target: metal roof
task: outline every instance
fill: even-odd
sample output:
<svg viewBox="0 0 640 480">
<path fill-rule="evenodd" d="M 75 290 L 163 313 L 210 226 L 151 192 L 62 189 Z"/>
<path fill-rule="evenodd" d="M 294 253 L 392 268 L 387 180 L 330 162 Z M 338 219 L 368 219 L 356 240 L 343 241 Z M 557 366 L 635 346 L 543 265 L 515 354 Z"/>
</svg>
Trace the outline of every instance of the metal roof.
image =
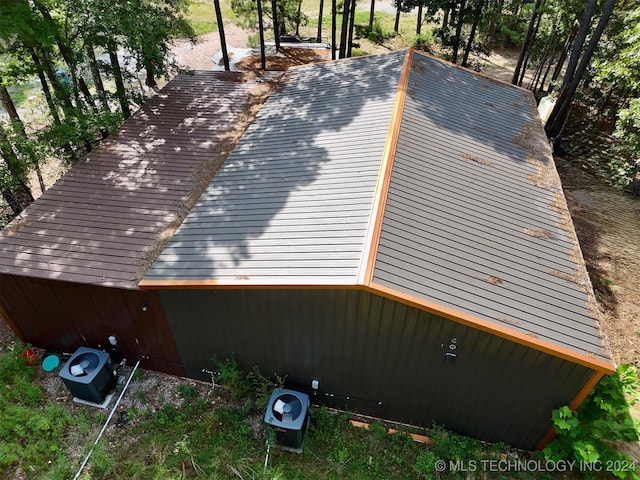
<svg viewBox="0 0 640 480">
<path fill-rule="evenodd" d="M 500 83 L 421 55 L 414 55 L 376 253 L 372 282 L 432 304 L 442 305 L 537 338 L 560 344 L 570 349 L 607 359 L 594 317 L 594 299 L 554 164 L 530 92 Z"/>
<path fill-rule="evenodd" d="M 410 50 L 299 68 L 289 72 L 284 89 L 270 97 L 256 119 L 140 285 L 149 288 L 296 286 L 357 286 L 603 371 L 613 371 L 613 365 L 601 341 L 594 296 L 532 93 Z"/>
<path fill-rule="evenodd" d="M 229 140 L 240 134 L 253 91 L 264 88 L 238 74 L 197 72 L 176 77 L 127 121 L 119 132 L 107 139 L 59 180 L 0 233 L 0 273 L 135 289 L 157 251 L 170 236 L 233 145 Z"/>
<path fill-rule="evenodd" d="M 288 74 L 286 89 L 271 95 L 256 118 L 178 231 L 146 275 L 144 284 L 167 279 L 185 282 L 232 284 L 291 285 L 310 284 L 356 284 L 364 249 L 373 202 L 404 54 L 400 52 L 380 57 L 365 57 L 346 62 L 337 62 L 298 68 Z"/>
</svg>

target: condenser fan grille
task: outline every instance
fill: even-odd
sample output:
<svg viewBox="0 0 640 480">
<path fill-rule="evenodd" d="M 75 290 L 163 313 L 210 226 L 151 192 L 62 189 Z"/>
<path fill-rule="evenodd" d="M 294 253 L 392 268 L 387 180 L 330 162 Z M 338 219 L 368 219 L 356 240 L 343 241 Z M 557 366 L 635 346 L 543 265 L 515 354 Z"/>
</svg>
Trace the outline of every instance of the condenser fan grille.
<svg viewBox="0 0 640 480">
<path fill-rule="evenodd" d="M 298 418 L 302 411 L 302 405 L 299 399 L 293 395 L 289 394 L 283 394 L 278 397 L 273 404 L 273 415 L 279 420 L 283 422 L 291 422 Z"/>
<path fill-rule="evenodd" d="M 73 359 L 70 365 L 70 371 L 72 375 L 77 376 L 86 375 L 91 373 L 99 367 L 100 363 L 100 358 L 96 354 L 91 352 L 87 352 L 79 355 Z"/>
</svg>

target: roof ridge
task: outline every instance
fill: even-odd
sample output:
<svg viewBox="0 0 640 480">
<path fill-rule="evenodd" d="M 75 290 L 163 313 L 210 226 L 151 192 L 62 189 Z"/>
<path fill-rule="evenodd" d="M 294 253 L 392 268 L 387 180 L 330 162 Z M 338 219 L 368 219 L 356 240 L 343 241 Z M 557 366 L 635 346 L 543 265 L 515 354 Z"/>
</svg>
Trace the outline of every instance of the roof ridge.
<svg viewBox="0 0 640 480">
<path fill-rule="evenodd" d="M 357 277 L 356 283 L 365 286 L 369 286 L 372 280 L 380 234 L 390 179 L 404 108 L 414 52 L 414 48 L 405 50 L 405 55 L 400 75 L 386 140 L 384 145 L 376 187 L 364 243 L 363 253 Z"/>
</svg>

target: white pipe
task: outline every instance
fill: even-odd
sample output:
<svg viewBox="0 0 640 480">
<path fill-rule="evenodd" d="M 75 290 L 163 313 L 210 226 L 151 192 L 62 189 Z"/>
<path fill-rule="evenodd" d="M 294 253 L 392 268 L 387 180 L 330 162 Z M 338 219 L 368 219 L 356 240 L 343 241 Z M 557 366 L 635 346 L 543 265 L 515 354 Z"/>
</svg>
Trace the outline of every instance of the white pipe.
<svg viewBox="0 0 640 480">
<path fill-rule="evenodd" d="M 264 472 L 266 472 L 267 467 L 268 463 L 270 448 L 270 442 L 267 443 L 267 448 L 265 460 L 264 465 Z"/>
<path fill-rule="evenodd" d="M 77 480 L 81 474 L 88 462 L 93 452 L 95 447 L 98 443 L 101 437 L 105 431 L 119 404 L 131 381 L 141 361 L 142 360 L 138 360 L 134 367 L 115 404 L 96 439 L 91 449 L 86 456 L 82 464 L 76 474 L 73 480 Z"/>
</svg>

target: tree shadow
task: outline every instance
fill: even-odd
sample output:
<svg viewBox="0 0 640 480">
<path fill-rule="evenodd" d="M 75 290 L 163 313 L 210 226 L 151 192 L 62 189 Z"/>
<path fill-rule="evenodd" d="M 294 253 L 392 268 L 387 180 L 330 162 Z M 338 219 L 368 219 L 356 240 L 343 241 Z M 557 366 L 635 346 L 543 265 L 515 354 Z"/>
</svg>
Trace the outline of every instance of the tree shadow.
<svg viewBox="0 0 640 480">
<path fill-rule="evenodd" d="M 287 73 L 281 88 L 275 90 L 254 121 L 248 128 L 225 164 L 207 188 L 179 230 L 147 274 L 147 279 L 168 279 L 175 278 L 244 280 L 264 275 L 313 277 L 318 275 L 316 267 L 331 261 L 338 272 L 344 264 L 345 271 L 359 263 L 363 241 L 398 85 L 404 51 L 388 55 L 356 58 L 346 61 L 297 68 Z M 340 247 L 326 247 L 327 235 L 334 241 L 345 234 L 360 237 L 358 251 L 348 258 L 340 259 Z M 366 208 L 366 212 L 358 212 L 357 208 Z"/>
</svg>

